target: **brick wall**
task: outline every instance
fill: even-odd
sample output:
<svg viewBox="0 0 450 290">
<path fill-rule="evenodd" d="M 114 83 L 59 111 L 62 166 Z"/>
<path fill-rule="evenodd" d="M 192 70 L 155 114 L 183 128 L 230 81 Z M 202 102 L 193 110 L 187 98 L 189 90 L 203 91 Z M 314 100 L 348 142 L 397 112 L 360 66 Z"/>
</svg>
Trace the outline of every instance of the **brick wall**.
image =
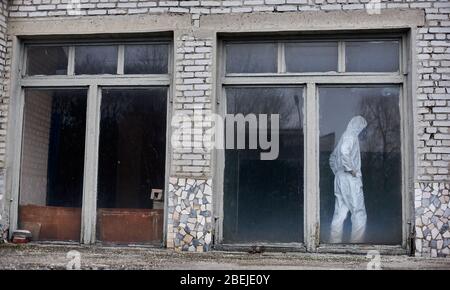
<svg viewBox="0 0 450 290">
<path fill-rule="evenodd" d="M 182 148 L 173 150 L 172 173 L 176 175 L 201 176 L 209 176 L 211 172 L 211 155 L 209 150 L 205 150 L 201 145 L 202 139 L 207 129 L 204 120 L 206 116 L 212 113 L 211 92 L 212 94 L 212 73 L 211 66 L 212 40 L 199 38 L 192 35 L 182 35 L 176 45 L 176 73 L 175 71 L 176 85 L 175 100 L 174 104 L 176 113 L 184 115 L 189 117 L 191 122 L 192 139 L 192 144 L 191 148 Z"/>
<path fill-rule="evenodd" d="M 419 81 L 417 107 L 418 105 L 419 137 L 418 148 L 419 158 L 417 174 L 419 180 L 436 181 L 450 181 L 450 123 L 449 119 L 450 113 L 450 1 L 429 1 L 430 7 L 425 8 L 427 25 L 419 30 L 417 42 Z"/>
<path fill-rule="evenodd" d="M 5 77 L 6 53 L 7 24 L 8 4 L 8 0 L 2 0 L 0 6 L 0 97 L 0 161 L 0 243 L 2 243 L 7 227 L 6 215 L 4 214 L 5 202 L 4 198 L 5 188 L 4 163 L 6 142 L 6 128 L 7 106 L 8 98 L 3 94 L 4 90 Z"/>
<path fill-rule="evenodd" d="M 426 26 L 418 30 L 417 41 L 419 80 L 417 105 L 419 109 L 417 117 L 419 121 L 418 165 L 417 169 L 418 179 L 426 181 L 450 181 L 450 123 L 449 117 L 450 83 L 450 4 L 447 0 L 440 1 L 436 0 L 430 1 L 395 0 L 395 1 L 381 1 L 381 10 L 392 8 L 413 8 L 424 9 L 426 13 Z M 192 17 L 193 24 L 198 26 L 200 16 L 206 14 L 237 13 L 248 13 L 260 11 L 274 12 L 322 10 L 330 11 L 337 10 L 358 10 L 370 7 L 370 0 L 241 0 L 219 1 L 158 1 L 80 0 L 79 15 L 111 15 L 161 13 L 169 12 L 178 13 L 189 13 Z M 186 41 L 186 45 L 177 49 L 179 59 L 177 70 L 182 70 L 178 75 L 177 82 L 178 96 L 188 97 L 183 102 L 198 97 L 193 101 L 204 103 L 204 99 L 198 99 L 208 95 L 201 95 L 200 91 L 210 92 L 208 81 L 208 71 L 210 64 L 208 48 L 199 48 L 201 52 L 194 50 L 198 43 Z M 66 2 L 78 3 L 77 0 L 11 0 L 9 9 L 11 18 L 30 17 L 68 16 L 72 13 Z M 183 109 L 192 105 L 184 104 Z M 191 171 L 187 164 L 184 169 Z M 71 4 L 76 8 L 78 4 Z"/>
<path fill-rule="evenodd" d="M 428 207 L 426 199 L 418 198 L 419 191 L 426 197 L 430 189 L 429 184 L 434 184 L 444 196 L 450 181 L 450 12 L 450 2 L 446 0 L 382 0 L 379 6 L 382 14 L 384 9 L 399 8 L 424 9 L 426 17 L 426 25 L 419 29 L 416 42 L 418 70 L 418 81 L 416 105 L 417 109 L 417 154 L 415 186 L 416 190 L 416 221 L 422 217 L 423 213 L 419 208 Z M 11 0 L 9 8 L 11 19 L 29 17 L 48 17 L 96 15 L 117 15 L 165 13 L 191 14 L 192 26 L 199 27 L 201 15 L 212 14 L 265 12 L 308 11 L 346 11 L 376 8 L 375 1 L 363 0 L 263 0 L 195 1 L 85 0 L 52 0 Z M 206 39 L 186 33 L 175 40 L 176 60 L 174 108 L 176 112 L 182 112 L 193 116 L 194 110 L 213 111 L 212 98 L 213 90 L 211 65 L 212 61 L 211 46 L 212 39 Z M 180 176 L 208 179 L 212 174 L 210 153 L 192 150 L 174 150 L 172 157 L 172 176 L 176 178 Z M 430 220 L 434 217 L 443 242 L 435 243 L 437 235 L 417 239 L 417 254 L 444 255 L 449 252 L 448 239 L 443 237 L 448 231 L 448 216 L 436 216 L 441 213 L 433 210 Z M 0 128 L 0 166 L 4 168 L 4 130 L 8 99 L 8 84 L 6 80 L 2 102 Z M 444 202 L 439 206 L 449 205 L 443 197 Z M 203 133 L 194 130 L 194 135 Z M 179 184 L 173 188 L 180 188 Z M 444 224 L 438 223 L 436 218 Z"/>
</svg>

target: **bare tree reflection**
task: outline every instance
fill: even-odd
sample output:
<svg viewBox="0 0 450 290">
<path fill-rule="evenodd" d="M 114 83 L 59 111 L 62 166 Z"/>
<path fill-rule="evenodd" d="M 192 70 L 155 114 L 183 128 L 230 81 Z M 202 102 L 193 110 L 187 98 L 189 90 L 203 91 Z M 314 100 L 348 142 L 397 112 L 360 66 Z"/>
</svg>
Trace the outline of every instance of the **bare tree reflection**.
<svg viewBox="0 0 450 290">
<path fill-rule="evenodd" d="M 362 116 L 367 120 L 368 124 L 366 134 L 367 136 L 361 140 L 361 150 L 364 155 L 363 162 L 368 168 L 375 168 L 383 173 L 381 188 L 386 188 L 391 175 L 397 170 L 399 160 L 400 146 L 400 126 L 399 107 L 397 103 L 398 99 L 379 96 L 361 98 L 359 105 L 359 110 Z"/>
<path fill-rule="evenodd" d="M 135 74 L 146 73 L 167 73 L 168 61 L 168 45 L 131 45 L 126 47 L 125 56 L 125 73 L 131 73 Z"/>
<path fill-rule="evenodd" d="M 266 114 L 270 116 L 272 114 L 280 114 L 280 129 L 301 129 L 302 111 L 302 99 L 299 93 L 291 90 L 269 88 L 271 89 L 263 88 L 249 89 L 252 97 L 235 98 L 231 98 L 231 103 L 229 107 L 233 106 L 233 111 L 228 113 L 248 115 L 249 114 Z M 292 90 L 300 90 L 298 87 Z"/>
<path fill-rule="evenodd" d="M 81 74 L 85 73 L 90 74 L 115 74 L 117 70 L 117 56 L 118 50 L 117 46 L 81 46 L 76 48 L 75 63 L 75 71 L 77 74 Z"/>
<path fill-rule="evenodd" d="M 367 97 L 362 98 L 359 103 L 359 109 L 360 113 L 368 122 L 366 137 L 361 140 L 362 165 L 364 189 L 368 219 L 367 241 L 374 241 L 382 239 L 386 236 L 387 241 L 396 241 L 400 238 L 401 204 L 401 168 L 400 137 L 400 117 L 398 101 L 398 97 L 384 97 L 380 95 Z"/>
</svg>

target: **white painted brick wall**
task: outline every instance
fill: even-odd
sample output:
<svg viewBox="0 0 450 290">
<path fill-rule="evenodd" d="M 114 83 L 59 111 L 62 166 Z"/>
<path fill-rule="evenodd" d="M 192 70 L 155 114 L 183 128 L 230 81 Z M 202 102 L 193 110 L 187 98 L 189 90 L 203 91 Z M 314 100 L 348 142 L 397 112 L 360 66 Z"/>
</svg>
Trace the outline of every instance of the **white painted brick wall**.
<svg viewBox="0 0 450 290">
<path fill-rule="evenodd" d="M 446 0 L 398 0 L 392 1 L 381 0 L 381 9 L 398 8 L 415 8 L 424 9 L 426 13 L 426 25 L 420 29 L 417 38 L 419 85 L 417 91 L 417 116 L 419 126 L 418 146 L 417 179 L 425 181 L 450 181 L 450 154 L 447 149 L 450 145 L 450 141 L 445 134 L 449 133 L 450 114 L 448 110 L 450 99 L 450 2 Z M 193 25 L 199 26 L 200 15 L 226 13 L 247 13 L 263 11 L 271 12 L 325 10 L 358 10 L 365 9 L 370 5 L 369 0 L 253 0 L 195 1 L 101 0 L 82 0 L 81 5 L 81 15 L 115 15 L 161 13 L 187 13 L 191 15 Z M 213 109 L 210 100 L 211 90 L 211 47 L 202 40 L 187 40 L 182 41 L 183 47 L 177 48 L 177 69 L 175 109 L 190 113 L 193 109 L 192 102 L 202 105 L 207 112 Z M 11 18 L 29 17 L 68 16 L 67 6 L 68 0 L 11 0 L 9 8 Z M 193 161 L 182 160 L 174 162 L 174 172 L 198 175 L 211 173 L 208 161 L 203 167 L 193 166 Z M 6 91 L 2 99 L 0 121 L 0 151 L 0 167 L 4 167 L 4 136 L 6 123 L 7 97 Z M 0 69 L 5 70 L 5 40 L 0 39 Z M 0 21 L 0 29 L 5 26 L 4 16 Z"/>
<path fill-rule="evenodd" d="M 210 96 L 212 91 L 212 73 L 211 64 L 212 41 L 208 39 L 199 39 L 189 35 L 183 35 L 176 43 L 176 90 L 174 98 L 174 102 L 175 110 L 179 113 L 183 113 L 190 117 L 192 121 L 192 137 L 193 145 L 198 144 L 197 140 L 203 136 L 206 128 L 201 127 L 205 123 L 197 122 L 198 115 L 203 116 L 212 113 L 212 105 Z M 211 172 L 210 162 L 211 156 L 209 151 L 196 148 L 173 149 L 172 173 L 181 176 L 185 175 L 192 176 L 209 176 Z"/>
<path fill-rule="evenodd" d="M 4 167 L 6 140 L 6 131 L 8 103 L 8 98 L 4 96 L 5 90 L 4 83 L 5 85 L 6 56 L 6 52 L 7 42 L 6 38 L 7 28 L 7 23 L 8 5 L 7 0 L 2 0 L 0 4 L 0 244 L 6 238 L 5 234 L 8 227 L 7 217 L 4 211 L 5 205 L 5 178 L 4 174 L 5 170 Z"/>
<path fill-rule="evenodd" d="M 450 121 L 448 122 L 450 116 L 448 108 L 450 107 L 450 75 L 449 71 L 450 61 L 450 1 L 428 1 L 424 3 L 412 3 L 410 7 L 417 7 L 424 8 L 426 13 L 427 26 L 420 29 L 417 41 L 419 80 L 417 107 L 418 107 L 417 116 L 419 124 L 418 160 L 418 179 L 432 181 L 448 181 L 450 176 L 449 170 L 450 166 L 450 141 L 444 137 L 449 130 Z"/>
</svg>

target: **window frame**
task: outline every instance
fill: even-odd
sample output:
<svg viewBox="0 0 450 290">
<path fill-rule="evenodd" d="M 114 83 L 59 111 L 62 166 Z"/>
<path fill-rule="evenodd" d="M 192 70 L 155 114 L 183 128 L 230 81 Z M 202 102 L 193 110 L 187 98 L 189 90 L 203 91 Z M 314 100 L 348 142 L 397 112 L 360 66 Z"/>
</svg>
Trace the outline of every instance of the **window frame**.
<svg viewBox="0 0 450 290">
<path fill-rule="evenodd" d="M 224 188 L 225 158 L 225 150 L 217 150 L 219 151 L 216 157 L 217 166 L 214 170 L 216 174 L 214 175 L 215 181 L 213 185 L 216 189 L 217 194 L 213 196 L 214 203 L 214 212 L 220 214 L 219 222 L 216 223 L 216 232 L 219 234 L 214 237 L 217 246 L 226 248 L 243 247 L 251 245 L 247 243 L 235 243 L 227 244 L 223 243 L 223 234 L 224 212 L 223 204 Z M 223 98 L 223 102 L 218 103 L 219 108 L 218 113 L 219 115 L 224 116 L 228 113 L 227 109 L 226 88 L 298 88 L 302 93 L 302 110 L 303 120 L 301 120 L 304 141 L 307 138 L 305 125 L 306 121 L 306 108 L 307 88 L 306 84 L 293 84 L 289 85 L 283 84 L 259 84 L 255 85 L 246 84 L 222 86 L 221 90 Z M 304 234 L 302 238 L 302 242 L 278 243 L 267 243 L 266 246 L 272 246 L 276 248 L 283 247 L 293 248 L 302 250 L 304 249 L 306 233 L 304 226 L 303 230 Z M 304 201 L 303 218 L 304 225 L 306 222 L 305 217 L 306 188 L 304 185 L 303 192 Z M 304 158 L 307 156 L 306 148 L 304 145 Z M 306 167 L 304 167 L 304 179 L 306 176 Z M 306 162 L 305 158 L 304 163 Z"/>
<path fill-rule="evenodd" d="M 96 242 L 97 197 L 98 167 L 98 153 L 99 147 L 102 89 L 114 88 L 141 89 L 152 87 L 167 87 L 166 124 L 166 145 L 165 168 L 164 197 L 164 212 L 167 212 L 168 183 L 170 171 L 171 155 L 169 137 L 171 133 L 170 119 L 172 114 L 173 86 L 173 64 L 174 58 L 173 39 L 167 38 L 151 38 L 151 41 L 138 39 L 123 39 L 112 41 L 98 39 L 78 40 L 44 40 L 22 41 L 16 37 L 13 41 L 13 47 L 14 51 L 12 76 L 14 80 L 12 95 L 15 95 L 17 104 L 12 126 L 16 129 L 11 137 L 17 139 L 14 151 L 13 168 L 11 180 L 11 192 L 10 225 L 12 229 L 16 229 L 18 224 L 18 212 L 20 189 L 20 177 L 22 157 L 24 114 L 25 90 L 30 88 L 37 89 L 71 89 L 78 88 L 87 90 L 86 122 L 82 206 L 80 244 L 92 244 Z M 124 46 L 128 44 L 150 44 L 154 43 L 163 43 L 168 45 L 168 74 L 137 74 L 73 75 L 74 69 L 75 45 L 104 45 L 115 44 L 122 47 L 118 52 L 118 72 L 120 63 L 123 69 Z M 26 76 L 27 58 L 26 54 L 28 45 L 55 46 L 69 46 L 69 55 L 67 75 L 42 75 Z M 167 215 L 164 215 L 164 225 L 162 243 L 166 244 L 166 234 Z"/>
<path fill-rule="evenodd" d="M 219 46 L 222 46 L 219 58 L 221 63 L 220 67 L 220 75 L 227 78 L 251 76 L 269 77 L 282 76 L 324 76 L 346 75 L 350 76 L 357 75 L 378 76 L 376 75 L 391 76 L 406 74 L 406 62 L 404 48 L 404 34 L 393 34 L 388 36 L 361 37 L 345 35 L 341 37 L 329 37 L 325 36 L 294 38 L 274 38 L 267 40 L 257 40 L 253 39 L 247 40 L 237 39 L 224 39 Z M 357 42 L 360 41 L 398 41 L 399 45 L 399 72 L 348 72 L 345 70 L 346 60 L 346 55 L 345 44 L 348 42 Z M 285 43 L 303 43 L 312 42 L 337 42 L 338 52 L 338 64 L 337 71 L 323 72 L 286 72 Z M 227 51 L 225 47 L 228 44 L 233 44 L 236 43 L 273 43 L 278 44 L 277 57 L 277 73 L 226 73 L 226 63 Z"/>
<path fill-rule="evenodd" d="M 172 49 L 173 51 L 171 40 L 164 38 L 152 39 L 151 41 L 143 39 L 136 39 L 116 41 L 103 41 L 101 42 L 97 40 L 80 40 L 79 42 L 69 41 L 64 42 L 64 41 L 59 42 L 55 41 L 28 41 L 23 43 L 24 48 L 23 51 L 23 60 L 21 64 L 21 77 L 25 79 L 45 79 L 50 77 L 54 78 L 69 79 L 73 77 L 80 78 L 87 78 L 95 76 L 112 76 L 116 77 L 121 76 L 128 78 L 153 78 L 156 76 L 164 76 L 172 74 Z M 167 74 L 124 74 L 125 62 L 125 45 L 151 45 L 153 44 L 164 44 L 168 46 L 168 70 Z M 80 46 L 117 46 L 118 50 L 117 57 L 117 66 L 115 74 L 75 74 L 75 48 Z M 68 48 L 68 54 L 67 75 L 27 75 L 27 65 L 28 61 L 27 48 L 31 46 L 60 46 Z"/>
<path fill-rule="evenodd" d="M 400 33 L 363 34 L 363 31 L 356 31 L 352 34 L 338 34 L 332 37 L 283 37 L 277 38 L 260 36 L 261 41 L 278 41 L 278 73 L 226 74 L 226 53 L 225 44 L 229 42 L 252 42 L 257 40 L 239 35 L 223 37 L 218 39 L 217 48 L 218 67 L 217 76 L 217 92 L 216 101 L 218 114 L 224 116 L 226 112 L 226 88 L 230 86 L 276 86 L 291 85 L 304 86 L 304 118 L 303 122 L 304 138 L 304 232 L 303 244 L 263 244 L 269 248 L 289 248 L 299 251 L 322 252 L 343 252 L 366 253 L 370 248 L 389 253 L 407 253 L 410 249 L 410 227 L 413 222 L 413 181 L 414 149 L 410 147 L 414 144 L 413 126 L 413 93 L 409 86 L 413 74 L 411 57 L 414 47 L 414 34 Z M 333 86 L 396 85 L 400 87 L 399 98 L 402 171 L 401 175 L 402 183 L 401 187 L 402 203 L 402 241 L 400 245 L 342 244 L 326 244 L 320 243 L 320 217 L 319 156 L 319 86 Z M 345 41 L 368 40 L 376 41 L 397 39 L 399 43 L 399 72 L 345 72 L 345 52 L 344 45 Z M 317 41 L 338 41 L 338 72 L 286 73 L 284 63 L 283 42 L 299 42 L 312 40 Z M 215 189 L 214 209 L 216 222 L 215 229 L 215 241 L 216 247 L 225 249 L 250 248 L 252 244 L 223 244 L 223 231 L 224 211 L 223 207 L 225 154 L 224 150 L 218 150 L 215 157 L 214 180 L 213 184 Z"/>
</svg>

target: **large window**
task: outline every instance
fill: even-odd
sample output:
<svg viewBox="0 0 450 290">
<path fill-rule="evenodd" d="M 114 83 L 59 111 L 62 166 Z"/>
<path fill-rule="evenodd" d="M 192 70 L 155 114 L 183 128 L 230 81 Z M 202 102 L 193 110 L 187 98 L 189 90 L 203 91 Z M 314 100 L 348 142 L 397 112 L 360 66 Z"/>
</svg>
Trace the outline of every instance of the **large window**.
<svg viewBox="0 0 450 290">
<path fill-rule="evenodd" d="M 161 243 L 163 238 L 166 154 L 166 133 L 169 77 L 170 43 L 164 39 L 152 42 L 128 41 L 99 43 L 90 41 L 67 42 L 61 45 L 53 43 L 27 43 L 24 47 L 24 72 L 21 80 L 24 106 L 19 195 L 19 228 L 31 230 L 34 240 L 63 240 L 93 242 L 97 240 L 110 243 Z"/>
<path fill-rule="evenodd" d="M 320 173 L 321 241 L 328 243 L 356 243 L 401 244 L 401 223 L 402 219 L 401 198 L 401 148 L 400 135 L 399 86 L 374 86 L 319 87 L 320 133 Z M 358 133 L 355 116 L 361 116 L 361 121 L 366 123 L 365 127 Z M 351 170 L 356 170 L 356 176 L 353 176 Z M 358 228 L 362 230 L 359 238 Z M 333 165 L 333 161 L 340 164 Z"/>
<path fill-rule="evenodd" d="M 255 88 L 241 87 L 230 87 L 226 89 L 227 97 L 227 113 L 235 115 L 254 116 L 280 114 L 279 128 L 268 128 L 276 130 L 279 137 L 279 154 L 275 160 L 261 160 L 260 154 L 263 149 L 250 149 L 250 138 L 260 136 L 252 136 L 247 127 L 236 126 L 235 135 L 236 142 L 238 134 L 246 135 L 246 145 L 244 149 L 232 149 L 226 150 L 225 159 L 225 172 L 224 189 L 226 193 L 224 203 L 225 217 L 224 222 L 225 242 L 250 242 L 254 241 L 275 242 L 301 242 L 303 238 L 303 155 L 304 151 L 303 118 L 303 87 L 259 87 Z M 261 127 L 266 125 L 258 121 L 256 130 L 259 134 Z"/>
<path fill-rule="evenodd" d="M 35 240 L 79 240 L 80 236 L 81 210 L 82 202 L 86 117 L 87 89 L 25 89 L 25 99 L 22 154 L 22 164 L 20 186 L 21 191 L 20 198 L 19 216 L 20 228 L 30 230 Z"/>
<path fill-rule="evenodd" d="M 280 120 L 278 128 L 279 156 L 272 160 L 260 160 L 260 148 L 227 148 L 219 157 L 219 168 L 224 167 L 222 187 L 217 190 L 224 195 L 216 209 L 224 214 L 217 241 L 225 244 L 296 243 L 313 250 L 325 246 L 337 247 L 341 244 L 368 244 L 405 246 L 405 231 L 407 225 L 404 219 L 405 202 L 403 145 L 407 136 L 401 134 L 408 115 L 404 109 L 404 87 L 406 80 L 403 60 L 402 35 L 382 37 L 303 37 L 284 39 L 245 40 L 222 39 L 222 68 L 219 74 L 222 89 L 219 96 L 221 112 L 225 114 L 244 114 L 249 122 L 252 114 L 278 114 Z"/>
</svg>

